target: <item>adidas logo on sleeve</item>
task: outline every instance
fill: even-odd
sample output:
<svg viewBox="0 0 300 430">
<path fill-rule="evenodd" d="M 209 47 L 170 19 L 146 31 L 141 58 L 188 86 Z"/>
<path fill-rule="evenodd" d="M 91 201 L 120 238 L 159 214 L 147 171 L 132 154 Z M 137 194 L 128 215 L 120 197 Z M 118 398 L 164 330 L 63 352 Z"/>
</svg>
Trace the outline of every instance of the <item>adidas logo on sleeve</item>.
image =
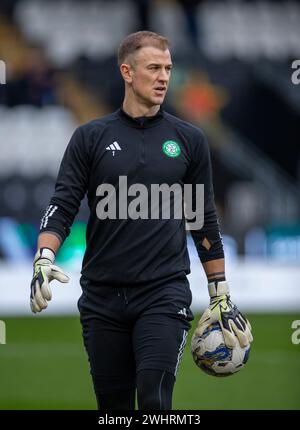
<svg viewBox="0 0 300 430">
<path fill-rule="evenodd" d="M 115 141 L 107 147 L 106 146 L 106 150 L 112 151 L 112 155 L 114 156 L 115 155 L 115 151 L 120 151 L 121 149 L 121 148 L 118 143 L 119 142 Z"/>
</svg>

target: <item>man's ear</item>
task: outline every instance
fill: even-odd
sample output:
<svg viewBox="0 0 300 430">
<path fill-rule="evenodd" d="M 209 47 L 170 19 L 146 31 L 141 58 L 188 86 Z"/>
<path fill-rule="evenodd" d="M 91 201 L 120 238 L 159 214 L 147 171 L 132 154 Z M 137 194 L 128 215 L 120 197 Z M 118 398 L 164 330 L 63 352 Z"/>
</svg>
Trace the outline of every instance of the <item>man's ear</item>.
<svg viewBox="0 0 300 430">
<path fill-rule="evenodd" d="M 132 67 L 128 64 L 123 63 L 122 65 L 121 63 L 120 70 L 121 74 L 125 82 L 129 83 L 133 82 L 132 81 L 133 70 Z"/>
</svg>

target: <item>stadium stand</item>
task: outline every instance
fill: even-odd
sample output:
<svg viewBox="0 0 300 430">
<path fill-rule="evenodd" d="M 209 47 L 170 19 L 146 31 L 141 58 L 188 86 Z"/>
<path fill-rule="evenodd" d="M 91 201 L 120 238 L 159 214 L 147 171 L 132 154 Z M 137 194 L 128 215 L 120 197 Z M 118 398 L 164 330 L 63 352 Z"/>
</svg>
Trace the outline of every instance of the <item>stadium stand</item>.
<svg viewBox="0 0 300 430">
<path fill-rule="evenodd" d="M 245 242 L 249 229 L 264 228 L 273 223 L 293 223 L 299 218 L 299 148 L 295 145 L 293 136 L 299 135 L 299 93 L 295 92 L 290 77 L 290 59 L 299 54 L 300 23 L 300 7 L 298 2 L 232 2 L 191 1 L 194 19 L 188 21 L 187 5 L 180 1 L 165 1 L 145 2 L 143 11 L 136 2 L 128 0 L 99 1 L 59 0 L 18 0 L 9 4 L 0 15 L 0 57 L 6 60 L 8 67 L 8 81 L 6 86 L 0 86 L 1 139 L 4 143 L 0 156 L 4 203 L 1 214 L 20 217 L 24 209 L 28 220 L 35 221 L 40 214 L 40 205 L 33 202 L 22 207 L 6 198 L 10 185 L 19 190 L 28 190 L 43 177 L 41 190 L 53 185 L 60 158 L 76 125 L 105 114 L 119 107 L 122 100 L 123 85 L 116 62 L 115 51 L 122 37 L 139 26 L 143 20 L 155 31 L 161 32 L 170 38 L 175 66 L 166 106 L 167 110 L 201 126 L 209 137 L 215 173 L 215 192 L 223 227 L 236 241 L 240 253 L 248 249 Z M 38 97 L 27 97 L 26 85 L 38 92 Z M 282 140 L 289 156 L 282 156 Z M 186 28 L 187 24 L 194 26 L 189 32 L 177 30 Z M 273 195 L 272 204 L 265 205 L 269 195 Z M 35 69 L 42 69 L 38 75 Z"/>
</svg>

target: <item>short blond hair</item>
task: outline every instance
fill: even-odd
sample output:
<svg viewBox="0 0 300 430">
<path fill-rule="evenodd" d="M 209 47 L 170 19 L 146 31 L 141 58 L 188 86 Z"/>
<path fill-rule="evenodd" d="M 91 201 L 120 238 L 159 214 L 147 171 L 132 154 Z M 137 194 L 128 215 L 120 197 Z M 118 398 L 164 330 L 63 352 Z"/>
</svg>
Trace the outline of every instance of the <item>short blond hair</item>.
<svg viewBox="0 0 300 430">
<path fill-rule="evenodd" d="M 122 42 L 119 47 L 118 52 L 118 64 L 119 66 L 125 62 L 128 57 L 136 53 L 140 49 L 144 47 L 149 46 L 157 48 L 164 51 L 169 49 L 170 44 L 167 38 L 158 34 L 154 32 L 146 31 L 140 31 L 133 33 L 129 34 Z"/>
</svg>

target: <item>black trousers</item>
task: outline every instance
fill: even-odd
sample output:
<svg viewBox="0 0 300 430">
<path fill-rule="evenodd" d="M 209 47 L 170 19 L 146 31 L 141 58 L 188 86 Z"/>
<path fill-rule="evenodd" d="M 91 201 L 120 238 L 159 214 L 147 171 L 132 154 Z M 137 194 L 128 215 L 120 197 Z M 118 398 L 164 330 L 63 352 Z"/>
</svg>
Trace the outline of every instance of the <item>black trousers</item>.
<svg viewBox="0 0 300 430">
<path fill-rule="evenodd" d="M 84 343 L 88 356 L 94 387 L 97 397 L 102 394 L 133 390 L 137 387 L 137 375 L 143 370 L 160 370 L 176 377 L 186 343 L 188 332 L 191 327 L 190 323 L 194 318 L 190 308 L 192 300 L 192 294 L 185 274 L 181 273 L 158 281 L 133 286 L 127 285 L 122 287 L 107 285 L 97 285 L 82 277 L 81 284 L 83 292 L 78 302 Z"/>
</svg>

